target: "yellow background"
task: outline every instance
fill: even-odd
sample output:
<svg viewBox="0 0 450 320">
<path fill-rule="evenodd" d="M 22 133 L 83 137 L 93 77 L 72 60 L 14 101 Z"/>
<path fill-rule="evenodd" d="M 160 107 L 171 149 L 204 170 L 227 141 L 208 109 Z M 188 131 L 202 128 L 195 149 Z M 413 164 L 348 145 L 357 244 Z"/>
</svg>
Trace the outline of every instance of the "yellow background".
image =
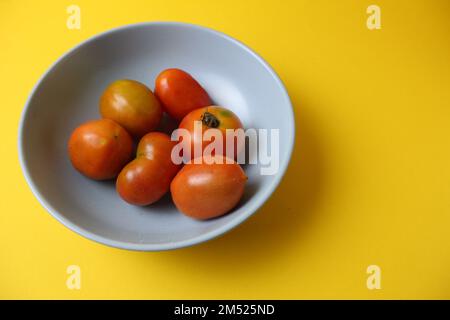
<svg viewBox="0 0 450 320">
<path fill-rule="evenodd" d="M 278 298 L 450 298 L 450 1 L 349 0 L 345 1 L 241 1 L 184 0 L 120 1 L 34 1 L 0 0 L 0 114 L 1 160 L 0 207 L 0 298 Z M 287 86 L 296 111 L 297 139 L 291 165 L 280 187 L 261 210 L 241 226 L 222 237 L 198 246 L 174 251 L 155 253 L 129 252 L 93 243 L 68 230 L 44 211 L 27 186 L 18 163 L 17 143 L 18 121 L 28 95 L 43 72 L 62 54 L 80 42 L 100 32 L 130 23 L 156 20 L 184 21 L 211 27 L 241 40 L 260 54 L 273 66 Z M 366 26 L 366 8 L 373 2 L 382 8 L 382 30 L 369 31 Z M 74 292 L 66 288 L 66 267 L 72 264 L 80 265 L 82 272 L 82 289 Z M 369 291 L 366 286 L 366 267 L 372 264 L 380 265 L 382 273 L 382 289 Z M 81 30 L 68 30 L 66 7 L 75 3 L 81 7 Z"/>
</svg>

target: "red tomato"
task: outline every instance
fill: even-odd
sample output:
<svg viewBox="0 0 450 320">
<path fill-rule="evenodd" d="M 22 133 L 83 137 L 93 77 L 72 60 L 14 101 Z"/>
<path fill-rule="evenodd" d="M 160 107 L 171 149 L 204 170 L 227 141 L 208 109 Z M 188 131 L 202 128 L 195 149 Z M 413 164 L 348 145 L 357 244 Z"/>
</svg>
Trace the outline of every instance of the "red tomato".
<svg viewBox="0 0 450 320">
<path fill-rule="evenodd" d="M 181 120 L 184 116 L 194 109 L 206 106 L 211 105 L 212 101 L 207 93 L 195 79 L 189 74 L 179 69 L 167 69 L 159 74 L 155 82 L 155 93 L 162 103 L 165 110 L 168 114 L 177 120 Z"/>
<path fill-rule="evenodd" d="M 175 177 L 172 182 L 170 188 L 173 200 L 177 208 L 186 215 L 196 219 L 204 220 L 220 216 L 228 212 L 235 207 L 243 195 L 245 185 L 247 178 L 243 170 L 237 163 L 225 164 L 226 158 L 222 157 L 223 164 L 207 164 L 204 157 L 202 164 L 189 163 L 184 166 Z"/>
<path fill-rule="evenodd" d="M 68 149 L 71 162 L 76 169 L 87 177 L 97 180 L 111 179 L 115 177 L 132 156 L 133 146 L 133 142 L 131 137 L 126 130 L 112 120 L 106 119 L 101 119 L 88 122 L 83 124 L 74 130 L 68 142 Z"/>
<path fill-rule="evenodd" d="M 153 94 L 151 90 L 141 83 L 133 80 L 117 80 L 108 86 L 101 97 L 100 102 L 100 112 L 103 118 L 108 118 L 113 120 L 121 125 L 134 136 L 139 138 L 156 128 L 160 122 L 162 115 L 162 109 L 158 100 Z"/>
<path fill-rule="evenodd" d="M 195 152 L 194 154 L 195 148 L 202 151 L 202 156 L 205 149 L 213 141 L 204 141 L 203 136 L 206 130 L 211 129 L 218 129 L 222 137 L 222 144 L 223 148 L 215 150 L 211 155 L 219 154 L 226 155 L 227 140 L 226 129 L 232 129 L 234 130 L 243 128 L 241 121 L 233 112 L 225 108 L 218 106 L 207 106 L 209 107 L 200 108 L 190 112 L 189 114 L 184 117 L 179 126 L 179 127 L 187 130 L 190 135 L 188 139 L 184 139 L 181 143 L 184 148 L 191 148 L 191 159 L 194 158 Z M 235 135 L 232 141 L 234 145 L 234 158 L 236 159 L 237 155 L 243 148 L 245 144 L 245 140 L 238 139 Z M 196 131 L 194 130 L 196 121 L 201 122 L 202 132 Z M 228 156 L 232 157 L 229 153 Z"/>
<path fill-rule="evenodd" d="M 120 196 L 127 202 L 131 204 L 143 206 L 153 203 L 160 199 L 169 189 L 171 181 L 181 167 L 173 163 L 171 159 L 171 152 L 176 142 L 170 140 L 168 135 L 158 132 L 151 132 L 144 136 L 139 143 L 137 150 L 137 158 L 124 167 L 120 173 L 116 182 L 116 189 Z"/>
</svg>

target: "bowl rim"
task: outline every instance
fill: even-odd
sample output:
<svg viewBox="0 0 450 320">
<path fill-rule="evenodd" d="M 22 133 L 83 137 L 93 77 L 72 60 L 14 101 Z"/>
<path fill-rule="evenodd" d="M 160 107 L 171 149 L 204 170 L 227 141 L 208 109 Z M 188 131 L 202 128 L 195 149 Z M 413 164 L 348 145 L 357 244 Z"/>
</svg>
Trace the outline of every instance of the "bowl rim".
<svg viewBox="0 0 450 320">
<path fill-rule="evenodd" d="M 25 106 L 22 111 L 19 123 L 18 145 L 20 165 L 26 181 L 37 200 L 52 216 L 67 228 L 84 237 L 101 244 L 116 248 L 137 251 L 161 251 L 177 249 L 191 246 L 202 243 L 220 236 L 233 229 L 251 216 L 268 200 L 279 184 L 287 169 L 292 156 L 295 142 L 295 118 L 292 103 L 288 93 L 281 79 L 269 64 L 258 54 L 243 43 L 236 39 L 224 33 L 211 28 L 191 23 L 168 21 L 153 21 L 151 22 L 140 22 L 116 27 L 94 35 L 76 45 L 64 53 L 54 62 L 49 66 L 34 86 L 26 101 Z M 279 171 L 274 177 L 270 184 L 258 198 L 252 202 L 250 207 L 240 215 L 223 225 L 199 236 L 184 240 L 158 244 L 149 244 L 120 241 L 108 238 L 87 230 L 66 218 L 47 201 L 45 197 L 40 191 L 29 174 L 25 159 L 23 135 L 25 120 L 27 116 L 31 101 L 43 81 L 57 66 L 61 62 L 69 57 L 82 47 L 99 39 L 107 36 L 113 33 L 127 30 L 153 26 L 165 26 L 189 28 L 196 30 L 200 30 L 222 38 L 236 45 L 248 53 L 262 65 L 275 81 L 279 89 L 289 105 L 289 113 L 285 116 L 290 119 L 290 125 L 292 129 L 288 135 L 289 141 L 286 141 L 288 148 L 288 153 L 286 158 L 280 162 Z"/>
</svg>

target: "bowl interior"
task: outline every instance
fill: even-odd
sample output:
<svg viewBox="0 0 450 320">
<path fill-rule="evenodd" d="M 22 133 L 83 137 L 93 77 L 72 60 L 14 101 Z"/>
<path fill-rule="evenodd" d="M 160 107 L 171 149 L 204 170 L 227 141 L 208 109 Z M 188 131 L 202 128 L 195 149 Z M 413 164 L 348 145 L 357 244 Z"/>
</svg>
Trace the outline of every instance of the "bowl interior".
<svg viewBox="0 0 450 320">
<path fill-rule="evenodd" d="M 93 38 L 75 48 L 59 60 L 42 79 L 31 96 L 22 120 L 20 136 L 20 148 L 22 164 L 28 181 L 39 200 L 56 218 L 75 231 L 96 241 L 123 248 L 153 250 L 174 248 L 202 241 L 226 231 L 254 212 L 270 195 L 282 175 L 290 157 L 294 132 L 292 112 L 289 99 L 278 79 L 264 63 L 248 49 L 237 42 L 219 33 L 203 28 L 190 25 L 162 23 L 136 25 L 114 30 Z M 279 160 L 280 168 L 275 175 L 260 175 L 261 164 L 244 166 L 249 179 L 245 194 L 240 204 L 233 212 L 220 218 L 202 222 L 193 220 L 179 213 L 171 202 L 170 193 L 156 204 L 146 207 L 134 207 L 123 202 L 115 192 L 114 182 L 98 182 L 87 179 L 73 169 L 68 158 L 66 146 L 71 131 L 84 121 L 99 118 L 98 101 L 102 92 L 109 83 L 120 78 L 131 78 L 142 82 L 154 89 L 154 80 L 159 72 L 170 67 L 182 68 L 192 74 L 207 90 L 216 104 L 231 108 L 241 119 L 246 128 L 280 129 Z"/>
</svg>

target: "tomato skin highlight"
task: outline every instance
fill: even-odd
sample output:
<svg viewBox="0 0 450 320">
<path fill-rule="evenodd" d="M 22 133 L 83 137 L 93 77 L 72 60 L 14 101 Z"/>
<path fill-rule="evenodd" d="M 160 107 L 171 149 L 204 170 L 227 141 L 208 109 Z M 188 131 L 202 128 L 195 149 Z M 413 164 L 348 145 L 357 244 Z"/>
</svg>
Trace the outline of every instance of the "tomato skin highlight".
<svg viewBox="0 0 450 320">
<path fill-rule="evenodd" d="M 173 200 L 176 206 L 182 213 L 194 219 L 203 220 L 214 218 L 223 215 L 231 210 L 237 205 L 243 194 L 247 178 L 243 170 L 237 163 L 227 164 L 223 158 L 223 163 L 206 164 L 203 160 L 203 164 L 188 163 L 181 169 L 172 181 L 170 188 Z"/>
<path fill-rule="evenodd" d="M 133 205 L 144 206 L 151 204 L 159 200 L 163 195 L 169 191 L 171 181 L 179 170 L 181 166 L 173 163 L 171 159 L 171 152 L 176 143 L 170 140 L 168 135 L 158 132 L 151 132 L 144 136 L 139 143 L 137 150 L 137 157 L 123 168 L 118 177 L 116 183 L 116 190 L 123 200 Z"/>
<path fill-rule="evenodd" d="M 150 89 L 138 81 L 124 79 L 118 80 L 110 84 L 105 90 L 101 96 L 99 105 L 101 116 L 115 121 L 121 125 L 130 133 L 135 137 L 139 138 L 158 127 L 162 117 L 162 108 L 158 100 Z"/>
<path fill-rule="evenodd" d="M 81 173 L 90 178 L 96 180 L 104 180 L 114 178 L 131 158 L 133 150 L 133 143 L 132 138 L 127 131 L 118 124 L 111 120 L 107 119 L 88 121 L 81 125 L 74 130 L 68 142 L 68 151 L 72 165 Z"/>
<path fill-rule="evenodd" d="M 231 111 L 223 107 L 214 105 L 196 109 L 192 111 L 184 117 L 179 126 L 179 128 L 186 129 L 190 135 L 190 139 L 188 139 L 181 141 L 183 148 L 190 148 L 191 152 L 191 159 L 193 159 L 195 155 L 195 149 L 202 150 L 202 156 L 205 149 L 212 141 L 203 141 L 203 137 L 199 133 L 194 130 L 195 126 L 195 121 L 199 121 L 202 122 L 202 133 L 211 128 L 220 130 L 223 138 L 222 141 L 223 150 L 216 150 L 218 155 L 231 156 L 226 154 L 226 129 L 243 129 L 243 126 L 239 118 Z M 243 150 L 246 141 L 241 141 L 234 137 L 234 159 L 236 160 L 239 153 Z M 204 121 L 206 114 L 213 117 L 214 121 Z M 216 154 L 212 154 L 213 157 Z"/>
<path fill-rule="evenodd" d="M 208 94 L 198 82 L 189 74 L 182 70 L 173 68 L 171 69 L 167 69 L 160 73 L 156 79 L 155 84 L 155 93 L 161 102 L 165 111 L 172 117 L 179 121 L 192 110 L 213 104 Z"/>
</svg>

